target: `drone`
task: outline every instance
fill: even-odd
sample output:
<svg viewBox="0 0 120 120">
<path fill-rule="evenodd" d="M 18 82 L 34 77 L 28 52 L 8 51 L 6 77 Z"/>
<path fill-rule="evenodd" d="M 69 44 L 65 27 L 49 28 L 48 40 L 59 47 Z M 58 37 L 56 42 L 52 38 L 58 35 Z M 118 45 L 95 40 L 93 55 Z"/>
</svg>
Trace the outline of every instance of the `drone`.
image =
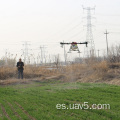
<svg viewBox="0 0 120 120">
<path fill-rule="evenodd" d="M 81 43 L 74 42 L 68 43 L 60 42 L 62 48 L 64 44 L 65 45 L 71 45 L 68 53 L 71 53 L 71 51 L 78 51 L 79 54 L 80 52 L 80 51 L 78 47 L 78 44 L 86 44 L 86 48 L 88 43 L 89 42 L 81 42 L 83 43 L 79 42 Z"/>
</svg>

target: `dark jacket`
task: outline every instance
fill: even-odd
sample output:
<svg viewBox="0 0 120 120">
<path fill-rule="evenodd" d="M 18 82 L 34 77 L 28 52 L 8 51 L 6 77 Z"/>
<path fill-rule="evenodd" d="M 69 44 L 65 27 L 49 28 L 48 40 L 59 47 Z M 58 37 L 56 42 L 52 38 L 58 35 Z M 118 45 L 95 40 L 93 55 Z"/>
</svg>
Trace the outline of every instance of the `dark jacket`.
<svg viewBox="0 0 120 120">
<path fill-rule="evenodd" d="M 22 62 L 17 62 L 18 71 L 19 70 L 24 70 L 23 65 L 24 67 L 24 63 Z"/>
</svg>

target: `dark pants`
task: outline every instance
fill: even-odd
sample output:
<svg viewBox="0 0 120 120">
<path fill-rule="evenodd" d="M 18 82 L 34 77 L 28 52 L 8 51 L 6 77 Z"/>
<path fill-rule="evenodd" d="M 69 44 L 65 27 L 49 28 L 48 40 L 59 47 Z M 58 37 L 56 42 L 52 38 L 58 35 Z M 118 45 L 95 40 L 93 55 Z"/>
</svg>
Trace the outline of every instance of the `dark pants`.
<svg viewBox="0 0 120 120">
<path fill-rule="evenodd" d="M 23 79 L 23 70 L 18 70 L 18 79 L 21 79 L 19 78 Z"/>
</svg>

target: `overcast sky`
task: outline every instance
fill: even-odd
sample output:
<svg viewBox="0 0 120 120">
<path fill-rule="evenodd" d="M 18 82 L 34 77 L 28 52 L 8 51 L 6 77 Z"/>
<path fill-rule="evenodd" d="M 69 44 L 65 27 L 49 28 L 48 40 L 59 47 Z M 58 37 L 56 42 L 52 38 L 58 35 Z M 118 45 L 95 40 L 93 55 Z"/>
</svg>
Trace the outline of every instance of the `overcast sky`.
<svg viewBox="0 0 120 120">
<path fill-rule="evenodd" d="M 22 41 L 29 41 L 30 46 L 29 47 L 31 50 L 29 52 L 37 55 L 39 51 L 39 47 L 44 45 L 46 48 L 46 55 L 49 54 L 58 54 L 63 55 L 63 50 L 60 46 L 59 42 L 63 41 L 68 42 L 76 41 L 77 42 L 82 42 L 86 40 L 86 27 L 82 27 L 87 24 L 86 23 L 86 11 L 83 11 L 82 6 L 87 7 L 92 7 L 96 6 L 95 9 L 95 15 L 93 10 L 92 14 L 94 18 L 95 17 L 96 18 L 92 20 L 93 28 L 93 35 L 95 43 L 96 50 L 101 50 L 101 55 L 103 51 L 103 49 L 106 49 L 105 37 L 104 33 L 106 29 L 107 29 L 109 33 L 108 38 L 109 42 L 109 46 L 120 43 L 120 0 L 2 0 L 4 1 L 0 1 L 0 57 L 4 56 L 5 52 L 5 48 L 6 49 L 12 54 L 18 54 L 18 58 L 22 53 L 22 50 L 20 50 L 25 48 L 21 45 L 25 43 Z M 73 54 L 69 54 L 68 56 L 69 58 L 73 56 Z M 82 47 L 80 47 L 81 52 L 84 52 Z M 70 50 L 68 49 L 70 48 L 66 47 L 66 51 Z M 78 55 L 77 53 L 76 56 Z"/>
</svg>

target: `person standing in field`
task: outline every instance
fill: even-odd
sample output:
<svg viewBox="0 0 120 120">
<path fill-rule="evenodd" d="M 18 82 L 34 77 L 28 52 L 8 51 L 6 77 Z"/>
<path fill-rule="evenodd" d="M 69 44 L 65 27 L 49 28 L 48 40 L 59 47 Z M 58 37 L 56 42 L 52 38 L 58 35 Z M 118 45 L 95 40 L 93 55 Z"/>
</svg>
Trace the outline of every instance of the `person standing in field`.
<svg viewBox="0 0 120 120">
<path fill-rule="evenodd" d="M 19 78 L 23 79 L 23 72 L 24 68 L 22 67 L 24 67 L 24 63 L 22 61 L 20 57 L 19 62 L 17 62 L 18 74 L 18 79 L 21 79 Z"/>
</svg>

